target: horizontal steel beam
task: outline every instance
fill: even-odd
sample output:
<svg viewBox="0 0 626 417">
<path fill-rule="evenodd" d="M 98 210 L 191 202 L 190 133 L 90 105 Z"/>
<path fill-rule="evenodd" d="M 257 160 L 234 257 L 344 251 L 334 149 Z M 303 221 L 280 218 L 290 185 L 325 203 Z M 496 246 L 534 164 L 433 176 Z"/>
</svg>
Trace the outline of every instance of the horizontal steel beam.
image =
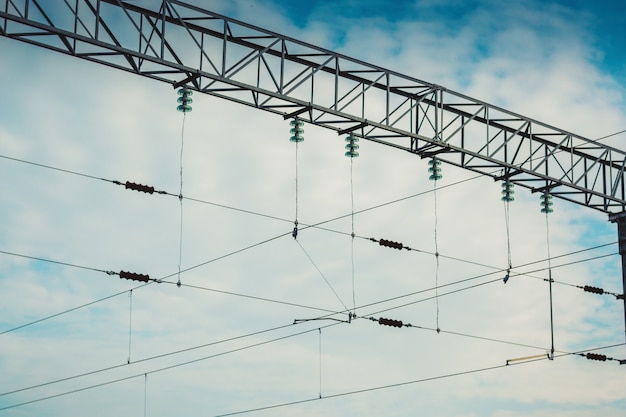
<svg viewBox="0 0 626 417">
<path fill-rule="evenodd" d="M 194 90 L 288 117 L 297 117 L 303 121 L 416 154 L 423 158 L 432 158 L 500 180 L 507 179 L 514 184 L 608 213 L 618 213 L 626 210 L 626 187 L 624 180 L 626 152 L 517 114 L 433 84 L 327 50 L 175 0 L 144 4 L 117 0 L 0 0 L 0 35 L 168 83 L 176 87 L 186 85 Z"/>
</svg>

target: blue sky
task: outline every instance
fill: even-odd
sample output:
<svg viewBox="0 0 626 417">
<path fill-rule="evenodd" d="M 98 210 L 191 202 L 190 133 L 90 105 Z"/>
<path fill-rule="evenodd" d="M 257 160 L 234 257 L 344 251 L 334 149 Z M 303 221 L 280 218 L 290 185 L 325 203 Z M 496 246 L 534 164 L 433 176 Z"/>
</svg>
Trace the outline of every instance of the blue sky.
<svg viewBox="0 0 626 417">
<path fill-rule="evenodd" d="M 183 194 L 204 202 L 184 200 L 182 259 L 181 289 L 174 286 L 179 258 L 180 208 L 178 198 L 132 192 L 108 182 L 1 158 L 0 251 L 89 267 L 82 269 L 0 253 L 0 409 L 24 402 L 36 402 L 0 411 L 6 416 L 219 415 L 293 403 L 246 415 L 411 416 L 416 412 L 443 417 L 587 417 L 624 415 L 623 370 L 615 361 L 596 362 L 572 355 L 502 368 L 507 359 L 545 353 L 550 347 L 547 253 L 556 257 L 602 245 L 607 246 L 553 259 L 555 346 L 560 354 L 624 343 L 624 310 L 615 297 L 587 294 L 574 286 L 591 285 L 622 293 L 615 226 L 601 213 L 558 200 L 548 220 L 550 247 L 537 195 L 519 189 L 510 208 L 510 245 L 514 276 L 505 286 L 501 280 L 507 261 L 505 216 L 498 183 L 446 165 L 435 197 L 426 162 L 410 154 L 363 141 L 351 180 L 349 160 L 343 156 L 343 137 L 308 124 L 298 150 L 298 218 L 303 225 L 349 215 L 352 191 L 355 211 L 383 205 L 354 216 L 356 240 L 350 241 L 350 216 L 299 233 L 297 243 L 291 236 L 295 206 L 295 150 L 283 118 L 208 96 L 194 94 L 193 111 L 184 119 Z M 407 2 L 355 1 L 321 2 L 197 1 L 201 7 L 448 88 L 593 139 L 626 130 L 623 15 L 607 2 L 557 2 L 427 1 Z M 0 112 L 0 155 L 102 178 L 146 184 L 178 193 L 182 114 L 175 111 L 177 96 L 170 86 L 0 37 L 1 67 L 5 111 Z M 92 269 L 148 273 L 171 282 L 143 287 Z M 354 305 L 360 318 L 347 325 L 322 319 L 293 323 Z M 371 237 L 401 242 L 420 251 L 394 251 L 367 240 Z M 399 329 L 379 325 L 367 317 L 397 318 L 416 327 Z M 603 141 L 622 150 L 626 135 L 621 133 Z M 624 345 L 599 352 L 626 359 Z M 85 373 L 92 374 L 56 383 L 51 382 Z M 435 261 L 435 226 L 440 262 Z M 72 394 L 68 392 L 100 384 L 107 384 Z M 92 305 L 50 317 L 95 301 Z M 44 317 L 42 322 L 14 329 Z M 440 297 L 435 303 L 435 279 Z"/>
</svg>

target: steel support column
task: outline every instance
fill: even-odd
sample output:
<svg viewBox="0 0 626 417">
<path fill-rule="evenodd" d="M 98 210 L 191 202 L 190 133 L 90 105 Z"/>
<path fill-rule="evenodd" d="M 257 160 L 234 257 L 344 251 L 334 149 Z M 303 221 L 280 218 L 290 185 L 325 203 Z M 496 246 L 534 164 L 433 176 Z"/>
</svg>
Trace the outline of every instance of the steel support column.
<svg viewBox="0 0 626 417">
<path fill-rule="evenodd" d="M 626 266 L 626 211 L 621 213 L 615 214 L 610 215 L 609 220 L 612 222 L 617 224 L 618 231 L 619 253 L 621 256 L 622 271 L 623 291 L 621 298 L 622 298 L 624 305 L 625 334 L 626 335 Z"/>
</svg>

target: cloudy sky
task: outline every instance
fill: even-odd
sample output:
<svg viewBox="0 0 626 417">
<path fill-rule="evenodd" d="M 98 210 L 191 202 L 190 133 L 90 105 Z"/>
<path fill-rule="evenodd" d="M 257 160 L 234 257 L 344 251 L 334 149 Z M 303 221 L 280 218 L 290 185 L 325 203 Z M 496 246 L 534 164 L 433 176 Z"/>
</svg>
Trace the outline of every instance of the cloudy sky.
<svg viewBox="0 0 626 417">
<path fill-rule="evenodd" d="M 625 368 L 616 361 L 593 362 L 573 353 L 591 351 L 626 360 L 623 304 L 612 295 L 585 294 L 578 286 L 592 285 L 613 293 L 623 293 L 616 229 L 602 212 L 556 200 L 548 220 L 540 210 L 538 195 L 519 189 L 509 207 L 508 223 L 499 183 L 444 164 L 441 181 L 428 181 L 428 162 L 408 153 L 362 140 L 359 159 L 344 158 L 344 139 L 334 132 L 307 124 L 297 152 L 284 118 L 207 95 L 194 94 L 193 111 L 185 116 L 175 110 L 177 95 L 172 86 L 0 37 L 3 104 L 0 113 L 0 307 L 0 416 L 150 415 L 218 416 L 243 413 L 256 416 L 413 416 L 417 412 L 437 417 L 623 416 Z M 470 1 L 306 1 L 196 1 L 201 7 L 471 96 L 592 139 L 623 149 L 626 129 L 626 70 L 624 13 L 608 2 Z M 147 194 L 129 190 L 110 181 L 143 183 L 175 195 Z M 163 280 L 143 285 L 105 272 L 124 270 Z M 379 246 L 368 238 L 393 240 L 416 250 L 400 251 Z M 505 363 L 512 359 L 547 354 L 554 338 L 555 358 Z M 400 319 L 413 327 L 383 327 L 371 319 Z M 296 200 L 300 229 L 296 241 L 291 236 L 296 213 Z M 503 284 L 510 245 L 511 279 Z M 549 266 L 554 280 L 551 306 L 548 287 Z M 183 203 L 179 203 L 182 142 Z M 344 324 L 346 310 L 354 311 L 358 318 Z M 180 260 L 182 287 L 176 287 Z"/>
</svg>

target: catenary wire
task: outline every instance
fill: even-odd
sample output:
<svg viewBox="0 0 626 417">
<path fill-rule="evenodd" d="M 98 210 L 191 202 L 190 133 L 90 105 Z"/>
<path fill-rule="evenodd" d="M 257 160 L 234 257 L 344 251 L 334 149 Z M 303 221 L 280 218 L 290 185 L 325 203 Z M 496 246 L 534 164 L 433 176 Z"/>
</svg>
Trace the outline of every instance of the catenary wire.
<svg viewBox="0 0 626 417">
<path fill-rule="evenodd" d="M 400 198 L 376 205 L 327 220 L 313 224 L 302 224 L 303 229 L 310 228 L 314 228 L 347 235 L 351 235 L 351 233 L 338 231 L 320 227 L 323 224 L 335 221 L 340 219 L 369 211 L 420 196 L 433 192 L 434 190 L 430 189 L 425 191 Z M 112 183 L 119 184 L 119 181 L 111 180 L 91 175 L 25 160 L 4 155 L 0 155 L 1 158 L 71 174 Z M 243 209 L 195 198 L 182 196 L 183 198 L 192 201 L 249 214 L 291 223 L 291 220 Z M 439 187 L 437 189 L 443 189 L 485 176 L 481 174 Z M 443 258 L 454 259 L 462 262 L 473 263 L 480 266 L 494 267 L 442 254 L 438 254 Z M 176 197 L 180 195 L 163 191 L 164 194 Z M 435 254 L 428 251 L 413 249 L 417 251 L 429 254 Z M 363 236 L 354 236 L 363 239 L 370 239 Z"/>
<path fill-rule="evenodd" d="M 406 297 L 433 290 L 430 288 L 407 294 L 360 306 L 359 308 L 363 308 L 372 306 Z M 255 297 L 246 295 L 238 294 L 191 285 L 183 284 L 183 285 L 194 288 L 241 296 L 266 301 L 270 301 L 284 304 L 295 305 L 291 303 L 286 303 L 274 300 L 263 299 L 259 297 Z M 429 298 L 422 299 L 401 305 L 388 308 L 371 313 L 369 315 L 382 313 L 406 306 L 426 301 L 431 299 L 434 297 L 427 297 Z M 500 281 L 500 277 L 496 279 L 455 290 L 440 295 L 438 296 L 443 296 L 474 288 L 494 282 Z M 135 361 L 132 363 L 137 363 L 177 353 L 185 352 L 189 350 L 207 346 L 208 345 L 201 345 L 201 346 L 174 352 L 166 355 L 159 355 L 155 357 Z M 492 272 L 492 273 L 481 275 L 477 277 L 473 277 L 444 285 L 442 287 L 453 285 L 470 280 L 493 274 L 498 272 Z M 489 339 L 476 336 L 472 336 L 455 332 L 445 331 L 448 333 L 462 336 L 480 338 L 487 340 Z M 323 310 L 314 307 L 297 305 L 295 306 L 321 310 Z M 119 365 L 109 368 L 105 368 L 104 370 L 114 369 L 125 365 Z M 333 315 L 341 312 L 325 310 Z M 515 344 L 514 342 L 499 341 L 502 343 L 510 343 Z M 85 376 L 92 373 L 88 373 L 74 377 Z M 61 379 L 53 382 L 60 382 L 67 379 Z M 544 270 L 545 268 L 544 268 L 533 271 L 534 272 Z M 566 265 L 565 264 L 555 266 L 555 268 Z M 172 284 L 177 284 L 173 282 L 163 281 Z M 125 291 L 115 295 L 123 294 L 127 292 Z M 571 263 L 583 262 L 581 261 L 575 261 Z M 346 308 L 345 312 L 350 310 Z M 10 394 L 8 393 L 4 393 L 3 395 Z M 98 372 L 102 372 L 103 370 L 99 370 Z M 142 286 L 148 285 L 147 283 Z M 11 393 L 18 391 L 12 391 Z"/>
<path fill-rule="evenodd" d="M 307 227 L 312 227 L 332 232 L 350 235 L 350 233 L 319 227 L 321 225 L 345 218 L 355 214 L 359 214 L 417 197 L 431 193 L 433 190 L 431 189 L 363 209 L 313 224 L 303 224 Z M 123 185 L 120 181 L 108 179 L 92 175 L 39 163 L 0 154 L 0 158 L 57 171 L 112 183 L 118 185 Z M 248 214 L 276 220 L 286 222 L 292 223 L 291 220 L 254 211 L 238 208 L 232 206 L 216 203 L 194 197 L 183 196 L 183 199 Z M 465 179 L 438 187 L 438 189 L 444 189 L 470 181 L 484 177 L 484 175 L 480 174 Z M 179 194 L 163 191 L 158 193 L 178 198 Z"/>
<path fill-rule="evenodd" d="M 592 141 L 595 142 L 606 139 L 611 137 L 616 136 L 623 133 L 626 133 L 626 129 L 598 138 Z"/>
<path fill-rule="evenodd" d="M 0 332 L 0 336 L 1 335 L 21 329 L 56 317 L 90 306 L 107 300 L 128 293 L 128 289 L 120 292 L 101 298 L 95 300 L 51 315 L 8 329 Z M 131 290 L 135 290 L 142 287 L 152 284 L 152 282 L 148 282 L 148 283 L 136 286 Z"/>
<path fill-rule="evenodd" d="M 320 398 L 316 397 L 259 407 L 212 416 L 215 417 L 224 417 L 245 414 L 290 406 L 346 396 L 365 393 L 404 386 L 444 379 L 483 372 L 515 366 L 529 364 L 535 362 L 546 360 L 548 358 L 538 358 L 522 362 L 492 366 L 451 373 L 396 383 L 333 394 L 327 395 Z M 623 344 L 602 347 L 575 352 L 557 355 L 554 357 L 561 357 L 573 355 L 594 350 L 606 349 L 612 347 L 624 345 L 624 342 Z"/>
<path fill-rule="evenodd" d="M 353 235 L 354 233 L 348 233 L 320 227 L 321 225 L 355 215 L 393 204 L 433 192 L 432 189 L 376 205 L 327 220 L 313 224 L 302 224 L 302 230 L 309 228 L 313 228 L 342 234 L 363 239 L 367 239 L 366 237 Z M 122 184 L 118 181 L 112 180 L 68 170 L 11 157 L 0 155 L 0 157 L 7 159 L 32 165 L 90 178 L 104 181 L 116 184 Z M 287 222 L 292 222 L 289 220 L 256 212 L 194 198 L 182 196 L 184 199 L 240 212 L 264 217 Z M 442 186 L 437 189 L 443 189 L 469 181 L 483 177 L 485 175 L 477 175 L 472 177 Z M 160 193 L 179 198 L 181 194 L 176 194 L 163 191 Z M 459 260 L 461 259 L 439 254 L 440 256 Z M 427 251 L 421 251 L 419 252 L 430 253 Z M 465 262 L 473 263 L 470 260 Z"/>
<path fill-rule="evenodd" d="M 111 366 L 62 378 L 6 392 L 0 393 L 0 396 L 4 396 L 21 392 L 54 384 L 88 376 L 103 372 L 109 371 L 120 368 L 126 367 L 166 357 L 189 352 L 195 350 L 217 345 L 267 333 L 293 326 L 293 322 L 292 324 L 278 326 L 267 329 L 216 341 L 202 344 L 191 347 L 152 356 L 139 359 L 129 363 L 125 363 Z"/>
<path fill-rule="evenodd" d="M 18 407 L 63 396 L 80 392 L 95 388 L 113 384 L 143 376 L 146 374 L 153 374 L 200 362 L 206 360 L 249 349 L 309 333 L 337 325 L 342 323 L 336 322 L 325 326 L 313 328 L 263 341 L 249 345 L 210 355 L 163 367 L 104 382 L 87 386 L 80 388 L 19 403 L 13 404 L 0 408 L 1 411 Z M 293 326 L 297 323 L 294 323 L 283 327 Z M 75 378 L 74 377 L 64 379 L 66 380 Z M 129 366 L 127 365 L 118 365 L 121 366 Z M 135 361 L 133 364 L 139 362 Z"/>
<path fill-rule="evenodd" d="M 0 332 L 0 335 L 14 331 L 80 309 L 109 299 L 126 293 L 128 291 L 122 291 L 67 310 L 44 317 Z M 233 293 L 225 291 L 192 285 L 185 285 L 191 288 L 199 289 L 271 302 L 311 309 L 315 309 L 319 311 L 334 312 L 334 311 L 276 300 L 269 299 L 242 294 Z M 68 266 L 108 273 L 107 271 L 88 267 L 82 267 L 74 264 L 56 261 L 4 251 L 0 251 L 0 253 Z M 615 244 L 617 242 L 612 242 L 556 256 L 551 259 L 555 259 L 596 249 Z M 446 284 L 440 287 L 452 285 L 502 272 L 501 268 L 483 265 L 496 270 L 493 272 Z M 611 253 L 568 263 L 556 266 L 559 267 L 595 260 L 610 256 L 616 255 L 616 253 Z M 526 276 L 537 279 L 545 280 L 539 277 L 534 277 L 529 274 L 545 270 L 545 268 L 519 273 L 514 271 L 513 275 L 518 276 Z M 380 301 L 385 302 L 433 290 L 430 288 Z M 521 268 L 546 261 L 544 260 L 530 262 L 516 267 Z M 577 285 L 567 283 L 555 280 L 554 282 L 558 284 L 570 286 L 578 288 Z M 132 288 L 132 290 L 138 289 L 156 282 L 152 281 Z M 173 283 L 165 280 L 177 274 L 175 273 L 161 279 L 162 283 Z"/>
<path fill-rule="evenodd" d="M 90 178 L 101 179 L 103 178 L 101 178 L 85 175 L 78 173 L 76 173 L 76 174 L 85 176 Z M 60 264 L 70 266 L 75 266 L 77 265 L 66 264 L 62 263 L 58 263 Z M 74 172 L 64 170 L 60 170 L 59 168 L 59 171 L 74 173 Z M 101 272 L 105 272 L 107 271 L 103 271 L 94 269 L 95 270 Z M 84 268 L 87 269 L 91 269 L 93 268 Z M 104 181 L 108 181 L 110 180 L 106 180 Z M 582 261 L 581 261 L 579 262 L 584 262 Z M 620 131 L 619 133 L 621 133 Z M 35 259 L 34 257 L 33 259 Z M 109 298 L 108 296 L 107 298 Z"/>
<path fill-rule="evenodd" d="M 134 361 L 132 364 L 136 364 L 201 348 L 251 336 L 273 331 L 291 326 L 291 324 L 277 327 L 241 336 L 191 347 Z M 514 342 L 446 330 L 434 329 L 422 326 L 412 325 L 412 327 L 424 330 L 431 330 L 457 336 L 473 338 L 487 341 L 539 349 L 544 349 L 541 347 Z M 129 364 L 122 364 L 89 372 L 52 381 L 0 394 L 2 396 L 41 387 L 106 371 L 126 366 Z M 121 381 L 143 375 L 139 374 L 131 377 L 120 379 L 114 381 L 64 393 L 60 395 L 65 395 L 108 384 Z M 444 294 L 439 294 L 442 296 L 483 285 L 500 280 L 498 279 L 474 285 L 470 287 L 449 292 Z M 153 373 L 162 370 L 168 369 L 197 361 L 197 360 L 160 369 L 156 371 L 151 371 L 147 373 Z M 372 314 L 376 314 L 384 311 L 388 311 L 399 307 L 397 306 L 390 309 L 386 309 Z M 43 398 L 35 401 L 53 398 L 60 396 L 55 394 L 55 396 Z M 411 303 L 422 302 L 433 298 L 431 297 Z M 28 404 L 32 402 L 21 403 L 10 407 Z M 218 355 L 213 355 L 209 357 L 219 356 L 231 352 L 226 352 Z M 357 318 L 366 318 L 364 315 Z M 331 325 L 322 327 L 323 329 Z M 168 283 L 175 284 L 173 281 Z M 237 351 L 243 348 L 232 351 Z M 346 308 L 346 311 L 350 310 Z M 182 284 L 188 286 L 190 285 Z M 191 286 L 197 288 L 199 287 Z"/>
<path fill-rule="evenodd" d="M 80 173 L 73 171 L 62 169 L 46 165 L 0 155 L 3 158 L 47 168 L 78 175 L 90 178 L 102 180 L 119 184 L 119 182 L 105 179 L 90 175 Z M 378 208 L 401 201 L 431 192 L 432 190 L 423 192 L 364 209 L 363 209 L 355 213 L 360 213 Z M 187 271 L 215 261 L 258 245 L 257 244 L 223 256 L 191 267 L 180 272 Z M 202 200 L 188 198 L 191 200 L 208 204 L 216 205 L 222 207 L 259 215 L 260 213 L 253 212 L 208 202 Z M 346 215 L 338 217 L 312 225 L 305 225 L 304 228 L 315 227 L 319 227 L 319 225 L 345 217 L 354 215 L 351 213 Z M 440 187 L 438 188 L 444 188 L 474 179 L 482 177 L 484 175 L 479 175 L 466 179 Z M 463 260 L 459 258 L 452 257 L 444 255 L 440 255 L 440 256 L 465 262 L 474 263 L 476 262 Z M 265 217 L 270 217 L 278 220 L 289 221 L 272 216 L 262 215 Z M 495 267 L 477 263 L 476 264 L 491 268 L 495 268 Z M 267 242 L 274 239 L 270 239 L 259 244 Z M 428 253 L 427 251 L 416 250 L 421 252 Z M 572 284 L 561 283 L 566 285 L 570 285 Z M 358 236 L 361 238 L 366 239 L 365 237 Z M 275 238 L 282 237 L 283 236 L 279 236 Z M 172 276 L 170 275 L 165 278 Z"/>
<path fill-rule="evenodd" d="M 108 274 L 111 272 L 108 271 L 92 267 L 83 266 L 81 265 L 64 262 L 38 257 L 26 255 L 8 251 L 0 250 L 0 253 L 7 255 L 29 259 L 49 263 L 81 269 L 104 273 Z"/>
<path fill-rule="evenodd" d="M 233 296 L 245 298 L 259 301 L 295 307 L 328 313 L 337 314 L 337 311 L 329 309 L 312 306 L 273 299 L 240 293 L 216 289 L 197 285 L 183 283 L 181 287 L 187 287 L 193 289 L 206 291 Z M 171 281 L 163 280 L 162 283 L 175 285 L 178 283 Z"/>
</svg>

